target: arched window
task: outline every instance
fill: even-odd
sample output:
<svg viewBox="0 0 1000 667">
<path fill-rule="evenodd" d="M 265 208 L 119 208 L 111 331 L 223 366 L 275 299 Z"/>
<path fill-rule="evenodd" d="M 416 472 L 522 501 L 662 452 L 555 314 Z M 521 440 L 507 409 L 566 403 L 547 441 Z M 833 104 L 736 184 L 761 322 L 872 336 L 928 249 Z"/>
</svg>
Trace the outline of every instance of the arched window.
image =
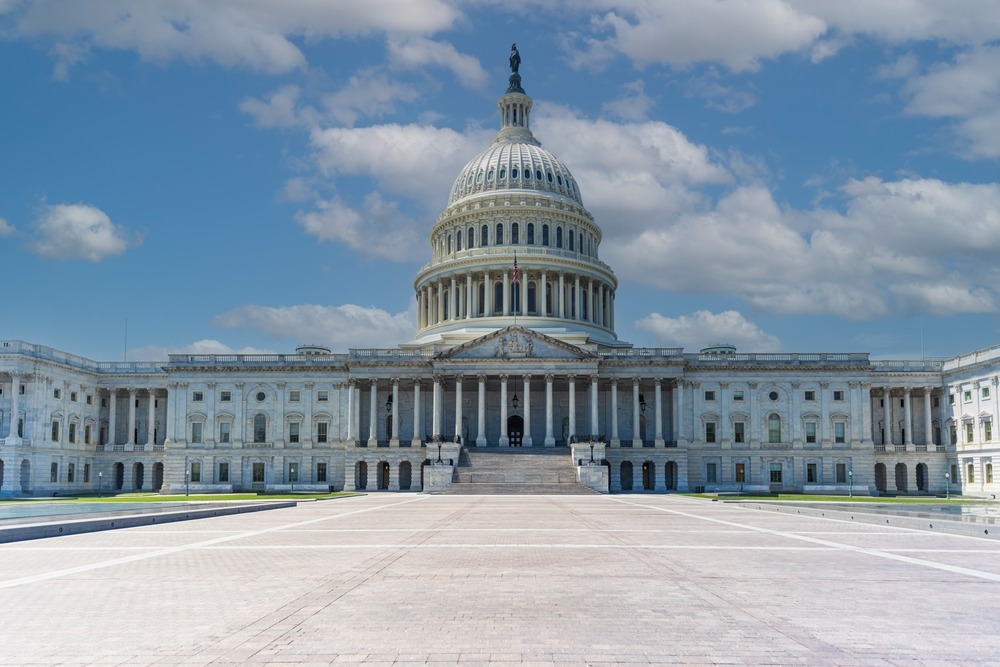
<svg viewBox="0 0 1000 667">
<path fill-rule="evenodd" d="M 556 248 L 563 248 L 563 230 L 561 226 L 556 228 Z"/>
<path fill-rule="evenodd" d="M 568 232 L 568 248 L 570 251 L 574 251 L 574 232 L 571 228 Z"/>
<path fill-rule="evenodd" d="M 533 223 L 528 223 L 527 228 L 527 233 L 526 244 L 530 245 L 534 245 L 535 241 L 534 236 L 534 232 L 535 228 Z"/>
<path fill-rule="evenodd" d="M 503 310 L 503 283 L 497 280 L 494 284 L 493 314 L 502 314 Z"/>
<path fill-rule="evenodd" d="M 553 177 L 551 172 L 547 172 L 547 179 L 549 183 L 552 183 L 553 181 Z"/>
<path fill-rule="evenodd" d="M 449 234 L 447 238 L 447 249 L 446 251 L 449 255 L 452 251 L 452 243 L 453 239 L 451 234 Z"/>
<path fill-rule="evenodd" d="M 467 236 L 469 248 L 473 247 L 475 243 L 475 231 L 474 227 L 469 227 L 467 231 Z"/>
<path fill-rule="evenodd" d="M 254 418 L 254 443 L 262 443 L 266 441 L 266 430 L 267 422 L 265 414 L 257 414 Z"/>
<path fill-rule="evenodd" d="M 544 316 L 550 316 L 553 312 L 552 304 L 553 294 L 553 283 L 547 282 L 545 293 Z"/>
<path fill-rule="evenodd" d="M 489 246 L 488 233 L 488 225 L 483 224 L 481 228 L 480 247 L 485 247 Z"/>
<path fill-rule="evenodd" d="M 537 314 L 536 293 L 536 283 L 532 281 L 528 283 L 527 296 L 528 296 L 527 305 L 527 312 L 532 315 Z"/>
<path fill-rule="evenodd" d="M 460 229 L 456 234 L 456 251 L 462 251 L 462 232 Z"/>
<path fill-rule="evenodd" d="M 505 167 L 501 167 L 499 173 L 499 180 L 505 180 L 506 178 L 506 169 Z"/>
<path fill-rule="evenodd" d="M 502 223 L 499 223 L 496 225 L 496 229 L 494 245 L 503 245 L 505 241 L 504 240 L 504 228 Z"/>
<path fill-rule="evenodd" d="M 580 319 L 584 320 L 588 320 L 588 315 L 589 293 L 587 289 L 582 290 L 580 307 L 581 315 Z"/>
<path fill-rule="evenodd" d="M 477 312 L 480 317 L 484 316 L 485 293 L 485 282 L 480 282 L 478 286 L 478 299 Z"/>
<path fill-rule="evenodd" d="M 772 413 L 768 418 L 768 443 L 781 443 L 781 419 L 778 414 Z"/>
<path fill-rule="evenodd" d="M 530 168 L 526 168 L 525 170 L 524 168 L 524 179 L 526 180 L 530 180 L 531 178 L 531 172 Z"/>
<path fill-rule="evenodd" d="M 450 319 L 449 314 L 450 290 L 446 289 L 443 292 L 443 315 L 442 319 L 446 320 Z"/>
<path fill-rule="evenodd" d="M 542 246 L 549 246 L 549 227 L 547 224 L 543 224 L 542 229 Z"/>
<path fill-rule="evenodd" d="M 540 181 L 541 181 L 543 177 L 541 171 L 536 169 L 535 174 L 536 179 Z"/>
<path fill-rule="evenodd" d="M 511 228 L 511 244 L 519 244 L 519 227 L 518 223 L 512 223 Z"/>
<path fill-rule="evenodd" d="M 515 167 L 511 169 L 511 178 L 513 179 L 517 179 L 518 177 L 518 169 Z"/>
</svg>

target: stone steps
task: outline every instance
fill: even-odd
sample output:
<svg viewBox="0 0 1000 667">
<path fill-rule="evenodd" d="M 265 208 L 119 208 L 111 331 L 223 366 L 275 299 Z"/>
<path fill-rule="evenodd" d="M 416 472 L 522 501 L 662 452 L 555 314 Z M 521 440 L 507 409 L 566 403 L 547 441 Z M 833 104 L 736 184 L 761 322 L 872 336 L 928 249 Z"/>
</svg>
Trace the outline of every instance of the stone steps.
<svg viewBox="0 0 1000 667">
<path fill-rule="evenodd" d="M 501 448 L 463 448 L 451 483 L 443 492 L 450 494 L 588 494 L 594 492 L 578 483 L 576 470 L 570 458 L 569 449 Z"/>
</svg>

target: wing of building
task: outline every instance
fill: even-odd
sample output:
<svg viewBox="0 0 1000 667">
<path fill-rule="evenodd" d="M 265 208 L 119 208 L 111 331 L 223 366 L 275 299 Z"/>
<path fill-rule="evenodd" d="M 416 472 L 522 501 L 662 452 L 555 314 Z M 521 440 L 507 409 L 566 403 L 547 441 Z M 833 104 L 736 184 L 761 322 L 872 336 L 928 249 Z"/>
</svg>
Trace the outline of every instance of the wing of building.
<svg viewBox="0 0 1000 667">
<path fill-rule="evenodd" d="M 615 330 L 616 274 L 600 258 L 601 233 L 568 166 L 542 147 L 530 129 L 532 102 L 515 70 L 499 102 L 500 130 L 494 142 L 462 168 L 430 236 L 430 259 L 413 281 L 419 316 L 414 339 L 391 349 L 356 349 L 335 353 L 321 346 L 302 346 L 292 355 L 173 355 L 164 363 L 97 362 L 20 340 L 0 340 L 0 496 L 69 494 L 125 490 L 216 492 L 239 490 L 437 490 L 489 481 L 515 489 L 552 490 L 567 482 L 600 491 L 794 491 L 832 493 L 942 493 L 946 487 L 969 494 L 996 494 L 992 461 L 998 454 L 1000 346 L 945 361 L 873 361 L 864 353 L 753 354 L 724 345 L 689 354 L 678 348 L 637 348 L 618 339 Z"/>
</svg>

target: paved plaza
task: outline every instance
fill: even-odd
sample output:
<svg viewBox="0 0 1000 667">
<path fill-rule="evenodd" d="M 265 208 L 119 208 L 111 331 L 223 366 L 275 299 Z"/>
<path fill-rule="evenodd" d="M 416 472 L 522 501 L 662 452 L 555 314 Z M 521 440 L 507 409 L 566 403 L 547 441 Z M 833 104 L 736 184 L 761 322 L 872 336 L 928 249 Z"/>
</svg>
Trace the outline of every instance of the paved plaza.
<svg viewBox="0 0 1000 667">
<path fill-rule="evenodd" d="M 0 545 L 0 663 L 5 664 L 323 664 L 343 662 L 374 664 L 864 664 L 1000 664 L 1000 543 L 991 540 L 763 511 L 673 496 L 444 496 L 382 494 L 302 504 L 290 509 Z"/>
</svg>

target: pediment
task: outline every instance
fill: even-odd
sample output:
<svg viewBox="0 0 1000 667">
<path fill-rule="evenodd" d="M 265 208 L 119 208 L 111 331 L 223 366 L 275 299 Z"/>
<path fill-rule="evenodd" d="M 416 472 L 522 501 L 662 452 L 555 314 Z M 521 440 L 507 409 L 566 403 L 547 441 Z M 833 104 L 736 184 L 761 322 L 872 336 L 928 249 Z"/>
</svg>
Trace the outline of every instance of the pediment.
<svg viewBox="0 0 1000 667">
<path fill-rule="evenodd" d="M 593 354 L 583 349 L 518 325 L 512 325 L 439 353 L 436 358 L 441 359 L 582 359 L 594 358 Z"/>
</svg>

